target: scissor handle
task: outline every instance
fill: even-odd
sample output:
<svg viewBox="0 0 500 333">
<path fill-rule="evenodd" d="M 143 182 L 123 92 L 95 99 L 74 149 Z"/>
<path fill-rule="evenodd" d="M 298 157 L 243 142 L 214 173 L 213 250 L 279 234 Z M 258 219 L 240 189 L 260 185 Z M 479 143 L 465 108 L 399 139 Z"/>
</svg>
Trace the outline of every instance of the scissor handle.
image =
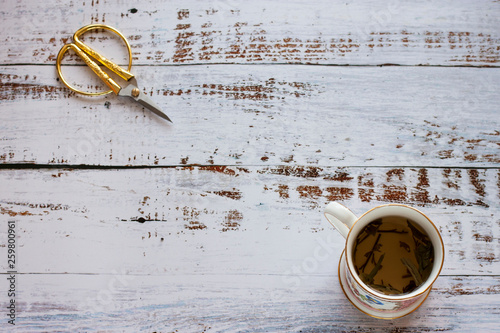
<svg viewBox="0 0 500 333">
<path fill-rule="evenodd" d="M 65 52 L 70 48 L 76 52 L 78 56 L 82 58 L 88 67 L 89 66 L 93 70 L 96 75 L 107 84 L 115 94 L 118 94 L 121 89 L 120 85 L 119 85 L 105 72 L 84 52 L 75 44 L 71 43 L 72 44 L 67 44 L 62 47 L 58 55 L 57 61 L 58 69 L 60 69 L 59 65 L 62 58 Z M 94 94 L 92 93 L 82 92 L 75 89 L 65 81 L 64 77 L 60 76 L 61 80 L 71 89 L 77 92 L 85 94 Z"/>
<path fill-rule="evenodd" d="M 130 50 L 130 46 L 126 38 L 117 30 L 113 27 L 101 24 L 92 24 L 83 27 L 76 31 L 73 37 L 74 43 L 81 49 L 93 57 L 97 60 L 102 64 L 121 77 L 125 80 L 129 80 L 135 76 L 103 56 L 79 40 L 79 37 L 86 32 L 96 29 L 100 29 L 100 28 L 112 31 L 113 32 L 120 36 L 127 46 L 128 50 Z M 131 53 L 129 62 L 131 63 L 132 60 Z"/>
<path fill-rule="evenodd" d="M 73 37 L 74 43 L 64 45 L 59 52 L 56 63 L 58 74 L 62 82 L 70 89 L 81 94 L 95 96 L 107 94 L 113 92 L 117 95 L 121 88 L 121 87 L 91 59 L 90 59 L 88 55 L 93 57 L 112 71 L 127 81 L 135 76 L 129 72 L 132 64 L 132 54 L 130 46 L 124 35 L 114 28 L 103 24 L 92 24 L 83 27 L 76 31 Z M 61 69 L 61 62 L 64 55 L 68 49 L 74 50 L 85 62 L 111 89 L 107 91 L 94 93 L 82 91 L 70 85 L 63 77 Z M 127 48 L 129 57 L 128 69 L 126 70 L 114 63 L 80 41 L 79 37 L 86 32 L 95 29 L 102 29 L 109 30 L 117 34 L 124 42 Z"/>
</svg>

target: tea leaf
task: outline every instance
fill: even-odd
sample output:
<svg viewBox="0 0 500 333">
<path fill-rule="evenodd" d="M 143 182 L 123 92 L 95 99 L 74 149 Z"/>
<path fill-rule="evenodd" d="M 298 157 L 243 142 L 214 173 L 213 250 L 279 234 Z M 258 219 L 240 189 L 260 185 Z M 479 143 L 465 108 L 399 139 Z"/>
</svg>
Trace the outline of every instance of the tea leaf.
<svg viewBox="0 0 500 333">
<path fill-rule="evenodd" d="M 418 287 L 423 282 L 422 279 L 421 275 L 419 272 L 419 271 L 415 265 L 411 261 L 406 258 L 401 258 L 402 263 L 405 265 L 413 277 L 416 281 Z"/>
<path fill-rule="evenodd" d="M 402 230 L 400 231 L 396 229 L 392 229 L 388 230 L 378 230 L 379 233 L 392 233 L 407 234 L 408 232 L 409 231 Z"/>
<path fill-rule="evenodd" d="M 375 235 L 375 234 L 379 228 L 382 223 L 382 219 L 378 219 L 371 222 L 365 227 L 364 231 L 368 233 L 370 235 Z"/>
<path fill-rule="evenodd" d="M 370 259 L 373 254 L 374 256 L 374 252 L 377 247 L 379 241 L 381 236 L 381 234 L 379 234 L 371 250 L 366 253 L 365 256 L 367 259 L 365 262 L 359 269 L 364 272 L 364 270 Z"/>
<path fill-rule="evenodd" d="M 392 286 L 391 284 L 388 284 L 388 288 L 391 288 L 389 289 L 399 292 L 397 293 L 401 293 L 402 292 Z"/>
<path fill-rule="evenodd" d="M 384 258 L 385 254 L 382 254 L 378 260 L 375 266 L 372 270 L 368 275 L 363 273 L 362 275 L 365 280 L 362 281 L 366 283 L 366 284 L 370 284 L 373 283 L 373 280 L 375 276 L 378 272 L 382 266 L 381 264 Z"/>
<path fill-rule="evenodd" d="M 357 237 L 354 247 L 355 245 L 355 249 L 356 249 L 358 245 L 362 243 L 365 239 L 369 237 L 370 235 L 367 234 L 367 235 L 362 238 L 360 238 L 361 234 Z"/>
<path fill-rule="evenodd" d="M 406 293 L 408 293 L 414 290 L 415 288 L 416 290 L 417 285 L 416 285 L 414 280 L 411 280 L 408 285 L 403 288 L 403 292 Z"/>
<path fill-rule="evenodd" d="M 432 260 L 433 258 L 433 248 L 431 244 L 425 244 L 427 245 L 421 244 L 419 245 L 418 245 L 415 252 L 422 260 L 428 262 Z"/>
<path fill-rule="evenodd" d="M 355 246 L 356 246 L 360 244 L 369 237 L 371 236 L 375 236 L 375 235 L 378 230 L 378 229 L 382 223 L 382 219 L 378 219 L 373 221 L 365 227 L 357 237 Z M 360 237 L 364 234 L 363 238 Z"/>
<path fill-rule="evenodd" d="M 417 239 L 423 243 L 427 243 L 429 242 L 429 238 L 424 234 L 408 220 L 407 219 L 407 224 L 411 231 L 413 236 Z"/>
<path fill-rule="evenodd" d="M 375 266 L 370 273 L 369 276 L 371 279 L 372 280 L 378 272 L 382 266 L 381 264 L 384 258 L 385 254 L 382 254 L 377 262 Z"/>
<path fill-rule="evenodd" d="M 410 246 L 406 243 L 402 241 L 399 241 L 400 245 L 400 247 L 404 248 L 409 254 L 411 251 L 411 250 Z"/>
<path fill-rule="evenodd" d="M 362 273 L 358 276 L 360 276 L 360 278 L 362 281 L 363 282 L 368 285 L 370 285 L 371 281 L 368 280 L 368 274 L 364 273 Z"/>
<path fill-rule="evenodd" d="M 418 273 L 426 279 L 430 275 L 430 271 L 432 267 L 434 256 L 432 243 L 427 235 L 423 233 L 408 220 L 407 221 L 408 227 L 410 228 L 415 244 L 415 258 L 419 267 L 418 268 Z M 426 274 L 423 274 L 425 270 Z"/>
<path fill-rule="evenodd" d="M 426 280 L 429 276 L 432 270 L 433 266 L 431 265 L 430 265 L 426 267 L 423 271 L 421 275 L 422 275 L 423 280 Z"/>
<path fill-rule="evenodd" d="M 421 274 L 429 267 L 433 268 L 432 267 L 432 265 L 434 257 L 433 252 L 433 248 L 431 244 L 423 245 L 425 244 L 421 244 L 419 245 L 418 245 L 415 251 L 415 255 L 417 262 L 419 266 L 419 271 Z"/>
<path fill-rule="evenodd" d="M 370 287 L 383 293 L 387 295 L 394 294 L 400 294 L 403 293 L 399 290 L 395 288 L 390 285 L 389 286 L 377 284 L 371 284 Z"/>
<path fill-rule="evenodd" d="M 370 236 L 375 236 L 376 233 L 382 222 L 382 221 L 383 220 L 379 219 L 373 221 L 365 227 L 362 231 L 358 236 L 356 244 L 357 245 L 361 243 Z M 361 235 L 364 235 L 364 238 L 360 238 Z"/>
</svg>

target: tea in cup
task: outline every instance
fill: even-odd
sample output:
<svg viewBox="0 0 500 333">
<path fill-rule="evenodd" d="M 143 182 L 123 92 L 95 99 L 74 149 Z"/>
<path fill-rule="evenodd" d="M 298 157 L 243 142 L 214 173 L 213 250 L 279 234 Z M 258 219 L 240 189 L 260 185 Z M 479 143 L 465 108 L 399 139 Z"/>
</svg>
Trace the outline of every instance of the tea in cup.
<svg viewBox="0 0 500 333">
<path fill-rule="evenodd" d="M 346 207 L 333 201 L 325 208 L 325 216 L 347 241 L 339 263 L 339 278 L 341 286 L 346 296 L 356 308 L 371 316 L 386 319 L 393 319 L 409 314 L 420 306 L 428 295 L 443 266 L 444 258 L 444 245 L 438 230 L 428 217 L 416 209 L 405 205 L 391 204 L 375 207 L 358 218 Z"/>
</svg>

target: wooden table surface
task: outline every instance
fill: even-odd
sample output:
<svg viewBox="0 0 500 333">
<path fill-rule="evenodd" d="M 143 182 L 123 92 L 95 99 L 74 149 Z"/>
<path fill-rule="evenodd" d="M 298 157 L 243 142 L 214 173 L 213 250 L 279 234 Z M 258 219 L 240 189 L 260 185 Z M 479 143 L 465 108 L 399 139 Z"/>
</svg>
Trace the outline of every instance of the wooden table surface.
<svg viewBox="0 0 500 333">
<path fill-rule="evenodd" d="M 352 1 L 138 1 L 75 0 L 20 1 L 2 0 L 0 10 L 0 202 L 1 332 L 15 328 L 20 332 L 62 331 L 157 332 L 420 332 L 494 332 L 500 328 L 500 2 L 492 0 Z M 420 209 L 436 223 L 445 243 L 445 265 L 427 301 L 416 312 L 396 320 L 379 320 L 367 316 L 351 306 L 339 286 L 337 266 L 345 241 L 323 216 L 323 209 L 330 200 L 342 203 L 358 214 L 384 203 L 404 203 Z M 130 41 L 138 84 L 174 122 L 170 124 L 140 106 L 114 96 L 87 97 L 70 92 L 58 79 L 55 62 L 59 50 L 81 26 L 98 22 L 117 27 Z M 8 325 L 8 221 L 15 221 L 16 247 L 16 326 Z M 100 89 L 100 83 L 74 54 L 65 56 L 63 70 L 68 79 L 86 89 Z M 126 48 L 110 33 L 90 32 L 84 39 L 110 58 L 126 64 Z"/>
</svg>

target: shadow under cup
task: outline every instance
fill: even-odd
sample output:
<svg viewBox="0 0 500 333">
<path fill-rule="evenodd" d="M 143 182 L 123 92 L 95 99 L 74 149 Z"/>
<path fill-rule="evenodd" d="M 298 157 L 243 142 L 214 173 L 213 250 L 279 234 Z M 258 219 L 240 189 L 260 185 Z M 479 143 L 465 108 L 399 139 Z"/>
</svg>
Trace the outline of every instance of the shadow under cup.
<svg viewBox="0 0 500 333">
<path fill-rule="evenodd" d="M 346 268 L 343 278 L 346 286 L 342 286 L 346 295 L 353 303 L 357 308 L 371 316 L 382 318 L 390 319 L 403 316 L 413 311 L 421 305 L 426 298 L 434 282 L 437 278 L 442 268 L 444 260 L 444 247 L 442 239 L 437 228 L 424 214 L 417 210 L 408 206 L 391 204 L 377 207 L 369 211 L 360 217 L 352 226 L 347 237 L 345 252 L 344 251 Z M 426 280 L 413 290 L 406 293 L 386 294 L 371 287 L 364 283 L 356 271 L 354 263 L 354 249 L 358 236 L 366 226 L 374 221 L 389 217 L 398 217 L 409 220 L 416 225 L 426 233 L 432 243 L 434 259 L 432 265 L 432 269 Z M 361 304 L 354 304 L 359 301 Z M 350 290 L 345 290 L 347 286 Z"/>
</svg>

